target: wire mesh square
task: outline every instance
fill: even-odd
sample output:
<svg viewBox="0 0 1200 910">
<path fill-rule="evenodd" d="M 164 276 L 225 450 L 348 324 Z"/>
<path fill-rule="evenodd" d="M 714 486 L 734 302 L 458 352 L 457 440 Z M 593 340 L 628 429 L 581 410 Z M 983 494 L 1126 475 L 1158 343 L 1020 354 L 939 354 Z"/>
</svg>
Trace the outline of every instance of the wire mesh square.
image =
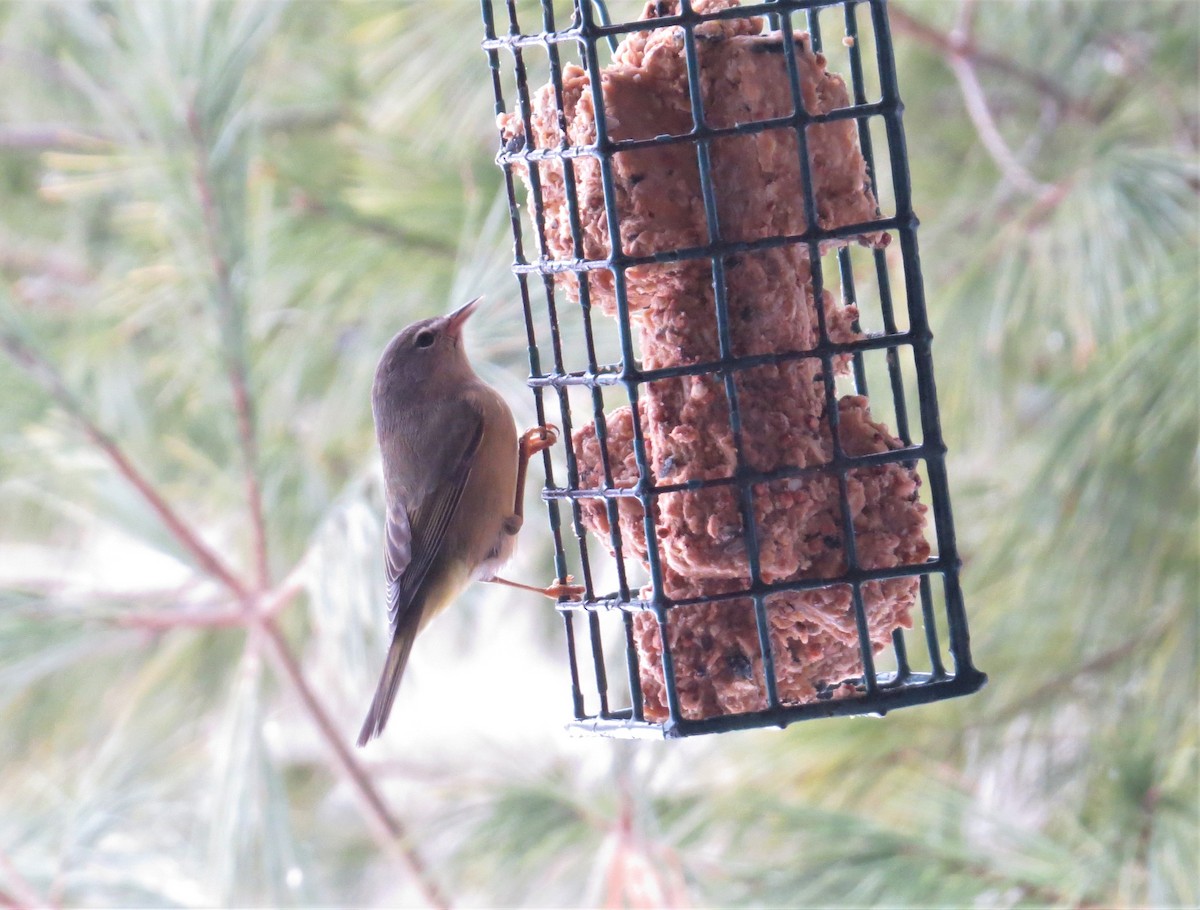
<svg viewBox="0 0 1200 910">
<path fill-rule="evenodd" d="M 873 713 L 974 692 L 987 678 L 972 665 L 945 469 L 896 77 L 884 0 L 777 0 L 739 7 L 735 0 L 662 0 L 644 5 L 483 0 L 482 9 L 514 240 L 514 268 L 525 317 L 533 394 L 539 419 L 561 425 L 566 445 L 545 455 L 547 508 L 559 575 L 575 574 L 585 594 L 557 605 L 565 622 L 575 729 L 610 735 L 672 737 L 789 723 L 810 717 Z"/>
</svg>

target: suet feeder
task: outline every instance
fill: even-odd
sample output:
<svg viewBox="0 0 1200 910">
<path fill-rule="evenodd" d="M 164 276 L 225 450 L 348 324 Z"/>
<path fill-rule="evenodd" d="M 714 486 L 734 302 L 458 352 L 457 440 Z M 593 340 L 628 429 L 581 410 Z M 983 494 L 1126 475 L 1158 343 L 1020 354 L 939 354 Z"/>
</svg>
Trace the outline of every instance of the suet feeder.
<svg viewBox="0 0 1200 910">
<path fill-rule="evenodd" d="M 884 0 L 778 0 L 740 7 L 734 0 L 662 0 L 619 22 L 598 2 L 483 0 L 483 16 L 515 246 L 515 272 L 526 323 L 533 395 L 539 422 L 560 424 L 567 444 L 546 462 L 546 499 L 560 577 L 572 572 L 585 593 L 557 605 L 565 621 L 576 729 L 609 735 L 671 737 L 786 724 L 821 716 L 871 714 L 975 692 L 987 679 L 972 664 L 946 476 L 895 68 Z"/>
</svg>

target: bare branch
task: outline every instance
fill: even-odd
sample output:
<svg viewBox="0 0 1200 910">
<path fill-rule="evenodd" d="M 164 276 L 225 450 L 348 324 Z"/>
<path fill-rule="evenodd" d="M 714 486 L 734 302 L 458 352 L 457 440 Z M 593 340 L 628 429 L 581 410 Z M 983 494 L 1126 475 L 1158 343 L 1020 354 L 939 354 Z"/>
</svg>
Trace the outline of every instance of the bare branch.
<svg viewBox="0 0 1200 910">
<path fill-rule="evenodd" d="M 1096 120 L 1095 113 L 1087 103 L 1073 98 L 1051 79 L 1038 72 L 1026 68 L 1012 59 L 979 47 L 972 39 L 943 33 L 935 28 L 914 18 L 895 5 L 890 5 L 888 12 L 889 22 L 894 32 L 910 37 L 938 51 L 945 57 L 953 55 L 968 58 L 976 64 L 1005 73 L 1029 86 L 1071 115 L 1091 121 Z"/>
<path fill-rule="evenodd" d="M 251 524 L 257 584 L 259 590 L 268 589 L 270 582 L 267 536 L 258 471 L 258 453 L 252 400 L 247 375 L 247 369 L 240 348 L 230 350 L 230 338 L 226 332 L 222 344 L 237 417 L 238 436 L 242 455 L 247 504 L 251 514 Z M 195 147 L 196 158 L 195 179 L 204 227 L 205 240 L 216 283 L 221 313 L 227 324 L 227 328 L 232 328 L 238 303 L 232 286 L 230 265 L 223 256 L 219 244 L 220 232 L 215 198 L 209 176 L 208 146 L 196 107 L 192 105 L 188 112 L 188 124 Z"/>
<path fill-rule="evenodd" d="M 898 31 L 908 33 L 936 47 L 941 53 L 959 85 L 966 110 L 984 147 L 1008 183 L 1020 191 L 1036 197 L 1048 196 L 1054 188 L 1037 180 L 1024 166 L 1005 141 L 990 110 L 985 92 L 975 72 L 975 62 L 983 62 L 983 54 L 974 44 L 974 26 L 977 9 L 974 0 L 960 0 L 954 27 L 947 35 L 892 9 L 889 17 Z M 1006 71 L 1011 72 L 1017 65 L 1007 60 Z"/>
<path fill-rule="evenodd" d="M 250 620 L 243 609 L 189 611 L 183 610 L 126 611 L 112 617 L 112 622 L 124 628 L 140 629 L 155 632 L 163 632 L 180 628 L 224 628 L 245 627 Z"/>
<path fill-rule="evenodd" d="M 275 665 L 290 685 L 333 752 L 338 766 L 362 798 L 370 817 L 386 848 L 395 850 L 414 877 L 432 907 L 443 908 L 450 906 L 409 841 L 405 827 L 394 817 L 337 730 L 324 707 L 308 685 L 296 659 L 274 622 L 274 616 L 300 593 L 299 565 L 279 587 L 256 600 L 234 576 L 222 569 L 214 556 L 210 568 L 238 597 L 242 608 L 216 611 L 132 613 L 116 618 L 120 625 L 158 630 L 183 627 L 245 626 L 254 635 L 257 629 L 271 644 Z M 182 544 L 197 551 L 197 560 L 205 563 L 203 545 L 175 515 L 148 482 L 138 474 L 111 440 L 83 415 L 82 410 L 46 363 L 11 335 L 0 335 L 0 343 L 17 363 L 35 373 L 55 398 L 82 423 L 86 432 L 109 456 L 162 517 Z"/>
<path fill-rule="evenodd" d="M 259 596 L 256 606 L 256 611 L 259 616 L 271 621 L 303 591 L 303 584 L 301 576 L 306 567 L 305 560 L 301 559 L 288 574 L 283 581 L 278 584 L 271 590 Z"/>
<path fill-rule="evenodd" d="M 41 385 L 76 421 L 84 432 L 109 459 L 117 470 L 139 493 L 164 524 L 176 540 L 192 557 L 203 571 L 229 589 L 240 600 L 247 600 L 250 593 L 241 581 L 172 508 L 150 480 L 134 465 L 117 443 L 94 423 L 48 362 L 11 333 L 3 331 L 0 335 L 0 346 L 13 361 Z"/>
<path fill-rule="evenodd" d="M 947 61 L 959 84 L 967 112 L 984 147 L 1008 182 L 1021 191 L 1034 196 L 1045 196 L 1053 190 L 1053 186 L 1039 181 L 1020 162 L 1004 140 L 992 115 L 983 89 L 977 78 L 973 65 L 967 57 L 953 54 L 947 57 Z"/>
<path fill-rule="evenodd" d="M 270 652 L 273 662 L 299 699 L 333 754 L 337 765 L 359 795 L 381 844 L 396 855 L 413 877 L 428 904 L 435 908 L 449 908 L 449 902 L 416 849 L 404 825 L 393 815 L 320 701 L 307 683 L 297 660 L 275 622 L 268 618 L 256 617 L 266 638 L 271 644 Z"/>
<path fill-rule="evenodd" d="M 244 628 L 251 639 L 247 646 L 264 640 L 270 643 L 270 654 L 274 667 L 298 699 L 332 753 L 335 766 L 359 796 L 372 831 L 382 848 L 390 852 L 408 869 L 431 907 L 449 908 L 449 902 L 413 845 L 405 827 L 391 812 L 383 798 L 333 722 L 327 710 L 308 684 L 297 660 L 275 622 L 275 616 L 303 590 L 299 577 L 301 562 L 277 588 L 254 601 L 246 600 L 236 607 L 187 611 L 129 611 L 107 619 L 122 627 L 160 632 L 183 628 Z"/>
<path fill-rule="evenodd" d="M 236 607 L 217 609 L 210 608 L 181 610 L 127 610 L 105 618 L 119 626 L 160 632 L 178 628 L 218 628 L 251 627 L 257 619 L 272 619 L 295 599 L 304 588 L 295 577 L 298 566 L 285 581 L 272 590 L 258 597 L 250 609 L 240 605 Z"/>
</svg>

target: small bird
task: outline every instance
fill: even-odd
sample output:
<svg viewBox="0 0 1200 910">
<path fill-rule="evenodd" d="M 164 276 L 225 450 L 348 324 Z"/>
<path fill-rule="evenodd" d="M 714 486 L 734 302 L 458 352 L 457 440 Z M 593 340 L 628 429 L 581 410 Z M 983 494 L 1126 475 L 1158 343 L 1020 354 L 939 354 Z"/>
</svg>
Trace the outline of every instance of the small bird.
<svg viewBox="0 0 1200 910">
<path fill-rule="evenodd" d="M 463 349 L 463 328 L 481 298 L 476 298 L 448 315 L 422 320 L 403 329 L 387 346 L 377 367 L 372 393 L 372 408 L 383 467 L 386 497 L 385 552 L 388 609 L 392 640 L 378 687 L 358 739 L 359 747 L 383 732 L 416 635 L 474 579 L 493 581 L 559 598 L 582 591 L 567 580 L 543 589 L 501 579 L 495 575 L 511 556 L 522 524 L 525 476 L 529 457 L 557 442 L 555 427 L 532 428 L 518 440 L 513 414 L 501 395 L 475 375 Z"/>
</svg>

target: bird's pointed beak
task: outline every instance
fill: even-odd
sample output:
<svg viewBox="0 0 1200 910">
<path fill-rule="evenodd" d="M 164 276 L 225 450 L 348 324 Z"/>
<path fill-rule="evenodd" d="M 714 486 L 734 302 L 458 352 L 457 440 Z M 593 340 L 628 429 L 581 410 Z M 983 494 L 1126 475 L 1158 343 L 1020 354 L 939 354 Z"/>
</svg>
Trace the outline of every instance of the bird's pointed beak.
<svg viewBox="0 0 1200 910">
<path fill-rule="evenodd" d="M 475 311 L 479 303 L 483 298 L 480 296 L 475 298 L 453 312 L 447 318 L 447 329 L 454 337 L 461 337 L 462 329 L 468 319 Z"/>
</svg>

